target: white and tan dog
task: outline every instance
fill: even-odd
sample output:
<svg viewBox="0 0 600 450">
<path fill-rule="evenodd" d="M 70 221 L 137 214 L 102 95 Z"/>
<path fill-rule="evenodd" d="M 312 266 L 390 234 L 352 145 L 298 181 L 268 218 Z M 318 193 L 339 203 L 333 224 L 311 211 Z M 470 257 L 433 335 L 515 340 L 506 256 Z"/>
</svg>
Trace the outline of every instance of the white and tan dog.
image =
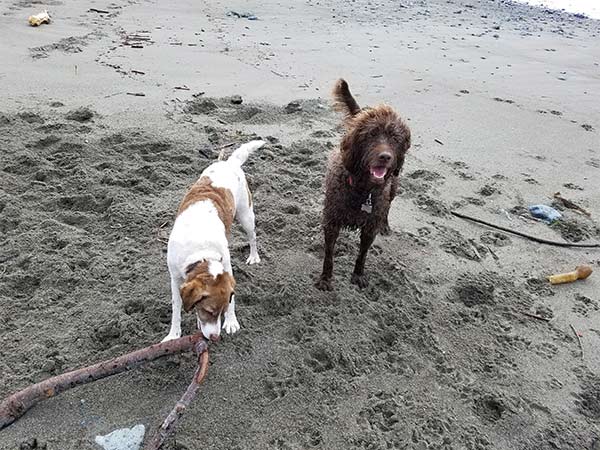
<svg viewBox="0 0 600 450">
<path fill-rule="evenodd" d="M 216 162 L 204 170 L 199 179 L 190 189 L 182 200 L 168 243 L 167 261 L 171 279 L 172 301 L 172 318 L 170 330 L 162 342 L 181 337 L 181 306 L 187 313 L 195 308 L 198 326 L 205 337 L 214 341 L 219 339 L 221 328 L 221 315 L 225 316 L 222 328 L 230 335 L 241 328 L 236 317 L 234 292 L 235 282 L 232 271 L 227 237 L 234 217 L 240 222 L 250 240 L 250 255 L 246 263 L 253 264 L 260 262 L 257 249 L 254 214 L 251 195 L 241 166 L 254 151 L 264 145 L 264 141 L 252 141 L 236 149 L 228 160 Z"/>
</svg>

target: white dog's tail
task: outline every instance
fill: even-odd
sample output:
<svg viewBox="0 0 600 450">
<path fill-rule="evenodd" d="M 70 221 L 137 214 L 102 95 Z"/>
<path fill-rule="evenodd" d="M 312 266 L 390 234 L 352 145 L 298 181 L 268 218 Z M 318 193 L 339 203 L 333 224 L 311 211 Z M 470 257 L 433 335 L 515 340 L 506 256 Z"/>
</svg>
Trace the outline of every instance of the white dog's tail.
<svg viewBox="0 0 600 450">
<path fill-rule="evenodd" d="M 265 141 L 259 140 L 254 140 L 242 145 L 232 153 L 232 154 L 228 159 L 228 161 L 233 162 L 241 166 L 248 158 L 253 152 L 261 147 L 265 144 Z"/>
</svg>

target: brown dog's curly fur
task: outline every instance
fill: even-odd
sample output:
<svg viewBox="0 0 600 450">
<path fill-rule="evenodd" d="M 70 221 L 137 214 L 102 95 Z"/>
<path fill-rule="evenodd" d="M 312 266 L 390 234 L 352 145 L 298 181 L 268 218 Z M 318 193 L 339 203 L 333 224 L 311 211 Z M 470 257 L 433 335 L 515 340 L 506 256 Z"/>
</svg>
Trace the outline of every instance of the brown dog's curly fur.
<svg viewBox="0 0 600 450">
<path fill-rule="evenodd" d="M 323 213 L 323 224 L 325 239 L 325 255 L 322 274 L 316 285 L 321 290 L 332 290 L 333 256 L 335 243 L 342 228 L 361 229 L 360 249 L 350 281 L 362 288 L 367 286 L 368 282 L 364 274 L 366 255 L 378 232 L 389 232 L 387 218 L 391 202 L 396 194 L 398 179 L 411 140 L 409 128 L 391 107 L 385 105 L 361 109 L 351 94 L 347 82 L 340 78 L 334 87 L 333 94 L 336 109 L 344 113 L 346 132 L 341 141 L 340 148 L 331 155 L 325 179 L 325 201 Z M 369 197 L 371 206 L 369 211 Z"/>
</svg>

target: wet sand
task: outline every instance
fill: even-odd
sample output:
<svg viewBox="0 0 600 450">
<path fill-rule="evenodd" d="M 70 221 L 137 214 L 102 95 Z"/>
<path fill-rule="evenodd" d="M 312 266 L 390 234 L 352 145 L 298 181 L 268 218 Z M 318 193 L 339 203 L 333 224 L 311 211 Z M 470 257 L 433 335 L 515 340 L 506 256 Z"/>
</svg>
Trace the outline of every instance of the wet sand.
<svg viewBox="0 0 600 450">
<path fill-rule="evenodd" d="M 549 247 L 495 232 L 449 215 L 452 209 L 548 239 L 582 242 L 600 241 L 600 136 L 599 21 L 503 2 L 338 2 L 259 3 L 135 2 L 0 2 L 1 55 L 0 82 L 0 339 L 0 395 L 6 395 L 33 382 L 158 341 L 169 331 L 170 297 L 164 245 L 184 191 L 225 146 L 261 136 L 270 142 L 244 166 L 254 195 L 261 265 L 245 266 L 248 247 L 240 227 L 235 225 L 231 241 L 241 332 L 212 346 L 209 375 L 170 448 L 255 449 L 593 449 L 600 438 L 599 274 L 583 282 L 551 287 L 544 277 L 587 263 L 600 272 L 600 251 Z M 335 262 L 335 291 L 327 294 L 313 288 L 322 260 L 320 217 L 325 160 L 339 140 L 339 118 L 330 108 L 328 94 L 335 78 L 346 77 L 361 104 L 390 103 L 410 122 L 414 142 L 390 216 L 393 235 L 378 238 L 366 261 L 371 283 L 362 292 L 348 282 L 359 243 L 354 232 L 341 235 Z M 35 438 L 49 449 L 94 449 L 94 436 L 141 423 L 151 430 L 158 425 L 188 384 L 195 358 L 183 355 L 71 391 L 40 404 L 0 434 L 0 449 L 14 449 Z M 591 212 L 591 219 L 566 208 L 562 222 L 552 226 L 530 219 L 524 208 L 535 203 L 551 204 L 556 191 Z M 47 7 L 55 21 L 36 29 L 26 26 L 27 16 Z M 257 21 L 228 15 L 229 10 L 257 15 Z M 194 318 L 187 316 L 183 331 L 194 332 Z M 585 359 L 571 327 L 580 331 Z M 231 104 L 232 95 L 242 95 L 242 105 Z M 547 317 L 548 323 L 523 313 Z M 285 109 L 292 100 L 301 107 Z"/>
</svg>

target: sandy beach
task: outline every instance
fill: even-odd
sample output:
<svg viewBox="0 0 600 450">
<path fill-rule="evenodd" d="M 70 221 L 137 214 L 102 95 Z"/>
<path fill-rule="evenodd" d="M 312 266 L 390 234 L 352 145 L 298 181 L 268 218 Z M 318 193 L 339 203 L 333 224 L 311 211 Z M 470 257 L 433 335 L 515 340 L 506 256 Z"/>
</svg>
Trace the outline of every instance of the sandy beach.
<svg viewBox="0 0 600 450">
<path fill-rule="evenodd" d="M 240 226 L 235 224 L 231 241 L 240 332 L 211 346 L 209 375 L 167 449 L 299 449 L 599 450 L 600 441 L 600 250 L 553 247 L 495 231 L 450 215 L 454 210 L 532 235 L 561 242 L 600 243 L 600 20 L 501 0 L 476 0 L 228 2 L 112 0 L 50 1 L 0 0 L 0 341 L 0 397 L 4 397 L 28 384 L 160 341 L 168 332 L 171 308 L 165 246 L 178 204 L 186 189 L 223 149 L 259 137 L 269 141 L 244 166 L 254 197 L 261 264 L 245 266 L 248 246 Z M 371 286 L 361 291 L 349 282 L 358 247 L 357 235 L 346 231 L 337 243 L 334 292 L 322 292 L 312 287 L 321 269 L 323 245 L 320 224 L 325 164 L 340 138 L 340 117 L 331 109 L 329 92 L 338 77 L 346 78 L 360 105 L 390 104 L 408 121 L 414 140 L 390 214 L 391 236 L 379 236 L 366 260 Z M 94 437 L 143 423 L 149 437 L 185 389 L 196 365 L 192 354 L 157 361 L 141 368 L 75 389 L 39 404 L 0 433 L 0 449 L 98 449 Z M 586 264 L 596 271 L 585 281 L 551 287 L 545 277 Z M 552 226 L 530 217 L 528 205 L 549 204 L 561 211 L 563 218 Z M 47 8 L 53 22 L 30 28 L 26 18 Z M 554 198 L 556 192 L 590 214 L 582 214 Z M 183 333 L 195 332 L 195 319 L 187 315 Z M 232 104 L 233 95 L 242 96 L 243 104 Z"/>
</svg>

